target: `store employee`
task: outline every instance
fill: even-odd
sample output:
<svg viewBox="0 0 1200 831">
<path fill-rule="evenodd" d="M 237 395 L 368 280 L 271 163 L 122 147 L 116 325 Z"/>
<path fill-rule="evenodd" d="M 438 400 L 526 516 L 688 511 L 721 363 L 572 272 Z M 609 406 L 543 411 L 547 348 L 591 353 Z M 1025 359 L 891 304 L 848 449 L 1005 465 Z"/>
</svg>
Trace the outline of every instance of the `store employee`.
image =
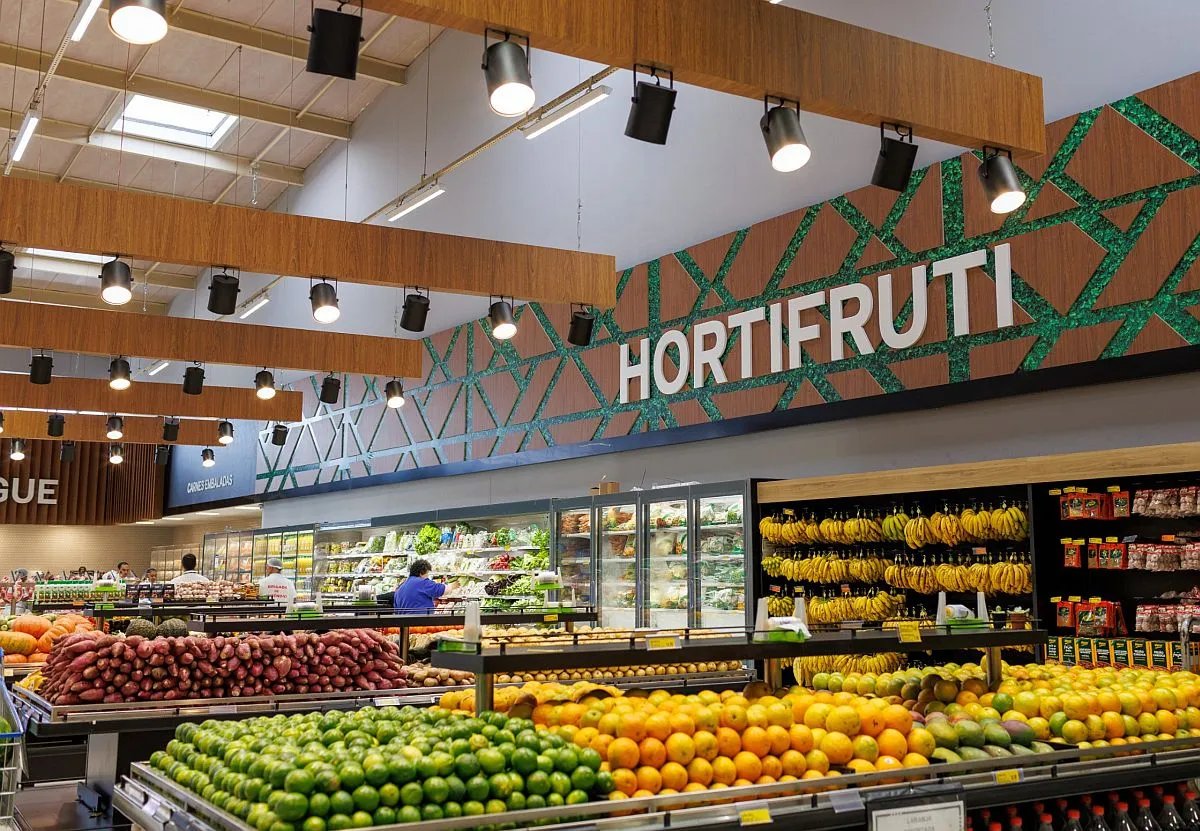
<svg viewBox="0 0 1200 831">
<path fill-rule="evenodd" d="M 281 558 L 269 558 L 266 562 L 267 575 L 259 581 L 259 591 L 260 595 L 285 604 L 290 605 L 296 596 L 296 590 L 293 580 L 282 575 L 283 565 Z"/>
<path fill-rule="evenodd" d="M 211 582 L 208 578 L 196 571 L 197 560 L 195 555 L 191 553 L 186 553 L 181 559 L 182 573 L 171 579 L 169 583 L 173 585 L 179 585 L 193 583 L 207 583 Z"/>
<path fill-rule="evenodd" d="M 410 565 L 408 577 L 399 585 L 394 594 L 394 608 L 401 612 L 431 612 L 434 607 L 434 600 L 444 595 L 447 586 L 443 583 L 431 580 L 426 576 L 432 568 L 428 560 L 418 559 Z"/>
</svg>

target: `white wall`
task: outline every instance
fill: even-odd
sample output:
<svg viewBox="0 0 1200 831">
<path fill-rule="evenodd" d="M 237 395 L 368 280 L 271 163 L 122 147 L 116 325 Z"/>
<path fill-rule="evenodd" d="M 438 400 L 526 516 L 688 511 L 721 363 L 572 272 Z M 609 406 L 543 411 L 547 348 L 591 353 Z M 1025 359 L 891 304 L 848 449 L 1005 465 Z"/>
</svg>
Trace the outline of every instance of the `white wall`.
<svg viewBox="0 0 1200 831">
<path fill-rule="evenodd" d="M 468 506 L 537 498 L 581 496 L 602 477 L 620 482 L 622 489 L 683 481 L 715 482 L 747 477 L 782 478 L 829 475 L 1200 440 L 1200 422 L 1195 417 L 1195 402 L 1200 396 L 1200 375 L 1178 376 L 1013 397 L 938 409 L 794 427 L 736 437 L 520 467 L 507 470 L 431 479 L 265 503 L 263 527 L 303 522 L 340 521 L 443 507 Z"/>
</svg>

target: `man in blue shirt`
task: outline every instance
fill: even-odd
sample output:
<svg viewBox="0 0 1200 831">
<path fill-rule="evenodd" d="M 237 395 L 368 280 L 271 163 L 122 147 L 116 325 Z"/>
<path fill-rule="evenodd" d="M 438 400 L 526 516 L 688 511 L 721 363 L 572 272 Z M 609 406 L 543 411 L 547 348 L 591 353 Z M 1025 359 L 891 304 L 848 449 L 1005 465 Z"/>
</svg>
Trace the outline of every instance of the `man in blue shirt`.
<svg viewBox="0 0 1200 831">
<path fill-rule="evenodd" d="M 426 559 L 418 559 L 410 565 L 408 577 L 399 585 L 394 594 L 394 608 L 401 612 L 431 612 L 434 608 L 434 600 L 444 594 L 447 588 L 444 583 L 431 580 L 426 576 L 432 568 Z"/>
</svg>

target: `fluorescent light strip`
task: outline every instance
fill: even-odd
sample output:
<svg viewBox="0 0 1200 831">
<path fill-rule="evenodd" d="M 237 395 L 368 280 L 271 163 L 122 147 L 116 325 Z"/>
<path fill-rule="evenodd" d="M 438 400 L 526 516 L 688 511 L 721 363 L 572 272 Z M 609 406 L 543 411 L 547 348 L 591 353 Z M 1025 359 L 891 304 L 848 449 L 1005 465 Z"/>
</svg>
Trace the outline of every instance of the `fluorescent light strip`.
<svg viewBox="0 0 1200 831">
<path fill-rule="evenodd" d="M 222 515 L 218 512 L 212 511 L 200 511 L 195 513 L 198 516 L 218 516 Z"/>
<path fill-rule="evenodd" d="M 26 112 L 24 121 L 18 133 L 12 157 L 12 162 L 20 162 L 35 131 L 40 119 L 36 109 L 32 108 Z"/>
<path fill-rule="evenodd" d="M 408 199 L 401 203 L 396 213 L 388 217 L 388 222 L 394 222 L 445 193 L 445 189 L 436 181 L 425 189 L 415 193 Z"/>
<path fill-rule="evenodd" d="M 156 523 L 153 521 L 147 521 L 143 520 L 145 521 L 136 521 L 135 524 L 138 525 L 153 525 Z"/>
<path fill-rule="evenodd" d="M 270 302 L 270 298 L 268 294 L 263 294 L 261 297 L 254 301 L 239 314 L 239 319 L 244 320 L 248 318 L 256 312 L 264 307 Z"/>
<path fill-rule="evenodd" d="M 102 4 L 102 0 L 81 0 L 71 24 L 71 38 L 72 42 L 78 42 L 82 39 L 92 20 Z"/>
<path fill-rule="evenodd" d="M 612 89 L 605 84 L 591 89 L 576 99 L 545 115 L 536 121 L 520 129 L 525 133 L 525 139 L 532 139 L 546 132 L 605 99 L 612 94 Z"/>
<path fill-rule="evenodd" d="M 235 506 L 235 510 L 252 511 L 257 511 L 261 510 L 261 506 L 257 505 L 244 505 L 240 506 Z"/>
<path fill-rule="evenodd" d="M 164 521 L 171 521 L 180 522 L 184 521 L 184 517 L 170 516 L 165 516 L 160 518 Z"/>
<path fill-rule="evenodd" d="M 147 372 L 147 376 L 155 376 L 169 366 L 171 362 L 163 360 L 149 369 Z"/>
</svg>

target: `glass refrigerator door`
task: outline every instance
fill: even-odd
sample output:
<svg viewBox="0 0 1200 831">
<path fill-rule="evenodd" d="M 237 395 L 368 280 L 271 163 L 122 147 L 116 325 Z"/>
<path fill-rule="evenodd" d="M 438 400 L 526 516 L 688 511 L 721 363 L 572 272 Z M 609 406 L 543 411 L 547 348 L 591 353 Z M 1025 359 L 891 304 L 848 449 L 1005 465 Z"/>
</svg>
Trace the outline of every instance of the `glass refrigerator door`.
<svg viewBox="0 0 1200 831">
<path fill-rule="evenodd" d="M 696 500 L 697 535 L 698 547 L 696 559 L 698 567 L 697 626 L 710 628 L 731 627 L 743 627 L 747 626 L 746 565 L 743 514 L 743 495 L 703 497 Z"/>
<path fill-rule="evenodd" d="M 632 503 L 597 508 L 594 523 L 599 525 L 597 561 L 598 567 L 600 626 L 628 629 L 637 626 L 637 505 Z"/>
<path fill-rule="evenodd" d="M 312 592 L 312 581 L 314 558 L 314 533 L 310 531 L 304 531 L 297 534 L 296 568 L 296 587 L 298 591 L 308 594 Z"/>
<path fill-rule="evenodd" d="M 266 536 L 255 533 L 252 536 L 253 558 L 251 579 L 255 582 L 265 576 L 265 564 L 267 557 L 268 541 Z"/>
<path fill-rule="evenodd" d="M 207 576 L 214 580 L 223 580 L 227 566 L 227 552 L 228 534 L 215 534 L 211 539 L 211 550 L 207 560 L 208 564 Z"/>
<path fill-rule="evenodd" d="M 590 506 L 561 510 L 556 514 L 557 532 L 556 563 L 560 573 L 564 590 L 560 594 L 560 599 L 582 605 L 592 605 L 595 599 L 593 595 L 592 565 L 593 561 L 591 514 Z"/>
<path fill-rule="evenodd" d="M 686 628 L 688 624 L 689 594 L 688 567 L 688 505 L 686 499 L 647 502 L 646 536 L 648 547 L 646 562 L 645 622 L 653 629 L 672 628 Z"/>
</svg>

